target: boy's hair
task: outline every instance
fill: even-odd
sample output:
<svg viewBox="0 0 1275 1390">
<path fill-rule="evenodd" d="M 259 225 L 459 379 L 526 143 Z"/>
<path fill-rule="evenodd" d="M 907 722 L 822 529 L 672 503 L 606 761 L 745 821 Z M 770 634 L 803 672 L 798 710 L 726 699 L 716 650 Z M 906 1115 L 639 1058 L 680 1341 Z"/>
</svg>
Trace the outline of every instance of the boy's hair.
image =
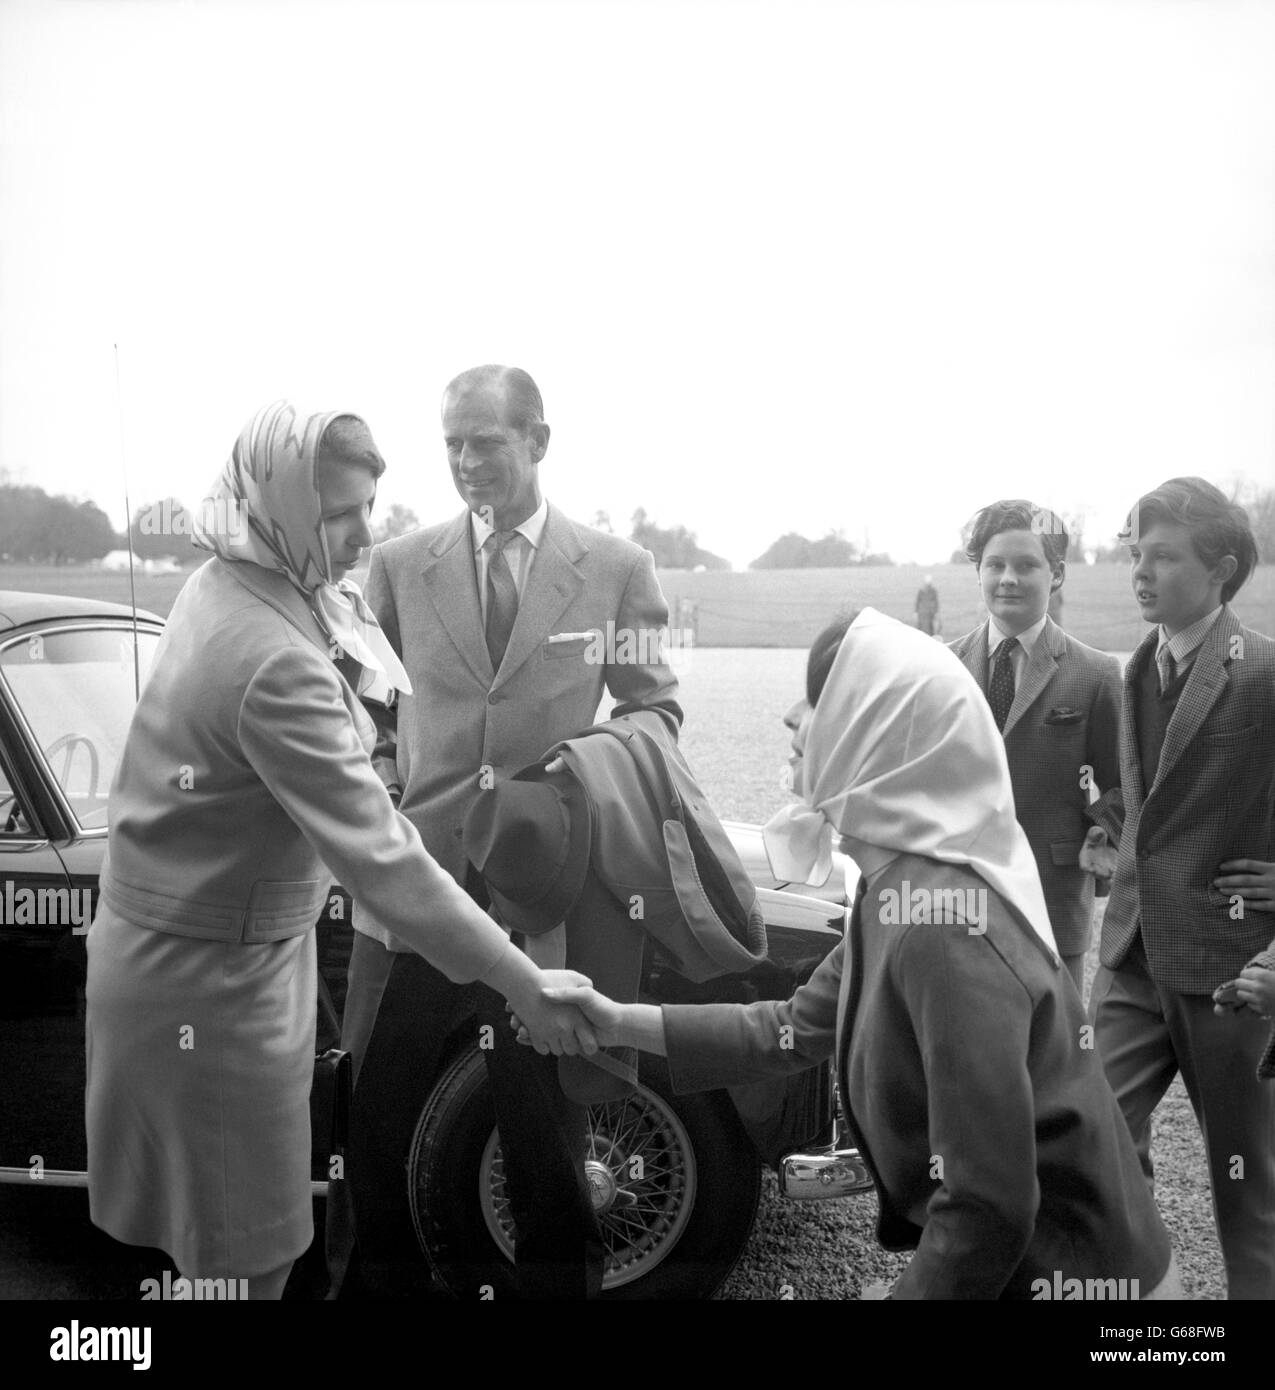
<svg viewBox="0 0 1275 1390">
<path fill-rule="evenodd" d="M 854 609 L 835 619 L 816 636 L 809 651 L 806 678 L 806 696 L 808 704 L 813 708 L 817 704 L 848 629 L 861 610 Z"/>
<path fill-rule="evenodd" d="M 1229 499 L 1215 486 L 1200 477 L 1180 477 L 1171 479 L 1139 498 L 1129 516 L 1121 537 L 1128 544 L 1137 546 L 1140 535 L 1157 523 L 1178 524 L 1188 529 L 1194 551 L 1204 565 L 1212 569 L 1227 555 L 1233 556 L 1237 562 L 1235 574 L 1224 584 L 1221 594 L 1223 602 L 1229 602 L 1250 576 L 1258 559 L 1257 544 L 1245 509 Z"/>
<path fill-rule="evenodd" d="M 1065 561 L 1070 542 L 1066 526 L 1058 515 L 1025 499 L 1001 499 L 981 509 L 968 525 L 969 537 L 965 550 L 966 556 L 976 567 L 980 565 L 986 545 L 996 535 L 1004 531 L 1025 530 L 1039 535 L 1046 560 L 1054 570 Z"/>
</svg>

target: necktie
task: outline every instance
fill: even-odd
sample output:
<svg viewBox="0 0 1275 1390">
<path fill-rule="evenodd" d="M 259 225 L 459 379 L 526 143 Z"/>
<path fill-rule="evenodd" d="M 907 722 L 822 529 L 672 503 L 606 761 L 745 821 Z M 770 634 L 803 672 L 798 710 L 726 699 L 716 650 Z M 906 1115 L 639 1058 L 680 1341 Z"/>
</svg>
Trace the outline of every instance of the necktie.
<svg viewBox="0 0 1275 1390">
<path fill-rule="evenodd" d="M 493 532 L 484 545 L 488 552 L 487 583 L 487 607 L 485 625 L 485 637 L 494 673 L 499 670 L 517 616 L 518 600 L 517 589 L 504 549 L 516 532 Z"/>
<path fill-rule="evenodd" d="M 1159 672 L 1161 694 L 1171 685 L 1176 675 L 1175 663 L 1168 643 L 1164 643 L 1156 652 L 1156 662 Z"/>
<path fill-rule="evenodd" d="M 1011 654 L 1019 645 L 1017 637 L 1009 637 L 1002 641 L 995 654 L 988 697 L 997 728 L 1003 731 L 1015 695 L 1015 683 Z"/>
</svg>

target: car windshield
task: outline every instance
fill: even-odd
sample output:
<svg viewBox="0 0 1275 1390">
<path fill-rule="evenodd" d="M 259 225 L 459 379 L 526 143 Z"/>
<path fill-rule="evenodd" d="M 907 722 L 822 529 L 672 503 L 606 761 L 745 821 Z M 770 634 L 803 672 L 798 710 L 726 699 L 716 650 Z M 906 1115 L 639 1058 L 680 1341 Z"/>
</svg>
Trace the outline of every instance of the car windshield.
<svg viewBox="0 0 1275 1390">
<path fill-rule="evenodd" d="M 0 671 L 82 828 L 103 828 L 107 823 L 107 798 L 136 704 L 133 631 L 128 625 L 65 629 L 27 634 L 0 649 Z M 138 630 L 137 655 L 141 681 L 145 681 L 158 640 L 156 633 Z"/>
</svg>

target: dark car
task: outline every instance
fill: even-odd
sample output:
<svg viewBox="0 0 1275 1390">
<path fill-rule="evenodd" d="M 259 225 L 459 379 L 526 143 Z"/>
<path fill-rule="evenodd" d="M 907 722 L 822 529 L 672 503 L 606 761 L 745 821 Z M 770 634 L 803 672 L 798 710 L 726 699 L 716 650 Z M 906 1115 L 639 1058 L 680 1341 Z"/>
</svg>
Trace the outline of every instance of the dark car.
<svg viewBox="0 0 1275 1390">
<path fill-rule="evenodd" d="M 86 1158 L 83 1122 L 85 935 L 91 922 L 107 835 L 108 795 L 136 699 L 163 629 L 159 617 L 100 602 L 0 590 L 0 1042 L 6 1062 L 0 1077 L 0 1181 L 84 1187 Z M 822 1197 L 871 1190 L 858 1154 L 838 1143 L 831 1074 L 818 1067 L 796 1079 L 689 1096 L 673 1095 L 661 1059 L 644 1058 L 640 1084 L 631 1098 L 591 1108 L 587 1173 L 608 1249 L 604 1294 L 611 1297 L 705 1297 L 721 1284 L 744 1248 L 754 1219 L 763 1161 L 780 1167 L 788 1195 Z M 435 1282 L 461 1296 L 483 1288 L 496 1295 L 512 1287 L 513 1232 L 504 1195 L 500 1151 L 473 1017 L 456 1017 L 441 1065 L 427 1073 L 407 1058 L 378 1065 L 378 1103 L 393 1143 L 395 1180 L 360 1239 L 369 1267 L 431 1269 Z M 757 886 L 768 929 L 770 959 L 747 973 L 692 987 L 653 951 L 644 976 L 645 999 L 678 1002 L 786 997 L 839 940 L 854 868 L 841 857 L 827 886 L 795 892 L 771 878 L 757 827 L 729 824 L 731 836 Z M 321 977 L 335 1011 L 320 1010 L 318 1051 L 335 1043 L 352 936 L 350 899 L 335 886 L 317 932 Z M 316 1143 L 315 1191 L 322 1194 L 334 1173 L 324 1144 Z"/>
</svg>

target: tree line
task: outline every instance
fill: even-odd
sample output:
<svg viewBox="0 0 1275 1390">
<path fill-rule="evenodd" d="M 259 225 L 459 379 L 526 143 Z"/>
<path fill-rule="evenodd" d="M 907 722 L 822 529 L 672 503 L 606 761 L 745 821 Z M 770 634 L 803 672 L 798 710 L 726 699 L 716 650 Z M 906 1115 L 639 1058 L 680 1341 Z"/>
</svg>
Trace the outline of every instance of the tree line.
<svg viewBox="0 0 1275 1390">
<path fill-rule="evenodd" d="M 95 503 L 47 493 L 39 487 L 9 483 L 0 476 L 0 560 L 60 564 L 99 560 L 111 551 L 127 549 L 130 537 L 115 531 L 108 517 Z M 748 568 L 755 569 L 833 568 L 894 563 L 888 554 L 862 551 L 838 529 L 812 539 L 791 531 L 777 538 Z M 134 509 L 130 532 L 133 552 L 141 559 L 175 558 L 180 561 L 201 557 L 191 546 L 192 515 L 178 499 L 170 497 Z M 696 533 L 681 525 L 662 527 L 641 507 L 632 515 L 628 538 L 651 551 L 659 568 L 730 570 L 730 561 L 699 546 Z M 1275 489 L 1265 489 L 1239 498 L 1250 516 L 1262 563 L 1275 562 Z M 381 541 L 415 530 L 421 525 L 412 509 L 395 502 L 373 525 L 374 540 Z M 1071 537 L 1069 558 L 1080 559 L 1084 550 L 1083 517 L 1066 518 Z M 1097 560 L 1124 559 L 1124 548 L 1116 545 L 1097 549 Z M 592 519 L 594 527 L 615 533 L 609 515 L 599 510 Z M 964 563 L 963 551 L 956 550 L 952 562 Z"/>
</svg>

